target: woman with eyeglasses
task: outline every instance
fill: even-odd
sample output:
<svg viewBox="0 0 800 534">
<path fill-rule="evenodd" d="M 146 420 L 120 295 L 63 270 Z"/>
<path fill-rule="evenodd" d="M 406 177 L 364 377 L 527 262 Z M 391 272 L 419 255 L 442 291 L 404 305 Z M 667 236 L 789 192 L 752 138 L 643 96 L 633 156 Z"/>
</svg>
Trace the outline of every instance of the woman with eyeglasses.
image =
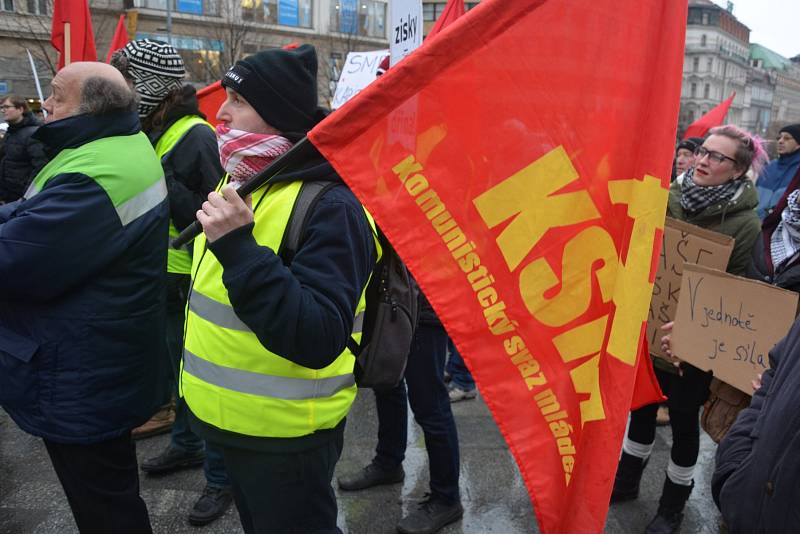
<svg viewBox="0 0 800 534">
<path fill-rule="evenodd" d="M 745 275 L 750 261 L 751 251 L 760 229 L 760 221 L 755 211 L 758 204 L 758 195 L 752 182 L 745 175 L 752 166 L 757 174 L 767 157 L 759 140 L 732 124 L 710 130 L 710 134 L 695 151 L 694 166 L 677 178 L 670 188 L 667 213 L 671 217 L 714 231 L 734 237 L 735 243 L 727 269 L 730 274 Z M 675 358 L 670 361 L 654 358 L 654 365 L 661 388 L 667 397 L 673 438 L 670 458 L 657 514 L 647 527 L 646 534 L 678 533 L 683 517 L 683 510 L 694 485 L 693 476 L 699 450 L 699 409 L 708 398 L 711 375 Z M 612 503 L 634 499 L 638 496 L 640 479 L 654 445 L 658 403 L 632 412 L 611 498 Z"/>
</svg>

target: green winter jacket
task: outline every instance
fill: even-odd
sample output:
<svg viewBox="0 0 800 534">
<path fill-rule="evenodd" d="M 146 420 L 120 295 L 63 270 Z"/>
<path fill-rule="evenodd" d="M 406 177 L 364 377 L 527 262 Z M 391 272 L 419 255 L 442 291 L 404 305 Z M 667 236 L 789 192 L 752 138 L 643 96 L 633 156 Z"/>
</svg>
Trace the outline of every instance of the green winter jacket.
<svg viewBox="0 0 800 534">
<path fill-rule="evenodd" d="M 733 198 L 725 204 L 713 205 L 698 213 L 690 216 L 685 212 L 680 202 L 682 175 L 672 183 L 669 193 L 667 215 L 697 226 L 733 237 L 735 241 L 726 271 L 731 274 L 744 277 L 751 261 L 753 246 L 760 233 L 761 225 L 755 209 L 758 205 L 758 194 L 752 181 L 745 179 Z M 672 373 L 676 372 L 675 367 L 661 358 L 653 357 L 655 367 Z"/>
</svg>

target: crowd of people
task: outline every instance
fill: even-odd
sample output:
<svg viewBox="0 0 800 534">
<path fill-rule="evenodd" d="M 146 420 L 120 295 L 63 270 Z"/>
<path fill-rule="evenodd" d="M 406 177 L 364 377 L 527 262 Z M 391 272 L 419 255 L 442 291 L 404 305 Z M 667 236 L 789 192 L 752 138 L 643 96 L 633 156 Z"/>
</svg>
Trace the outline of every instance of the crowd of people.
<svg viewBox="0 0 800 534">
<path fill-rule="evenodd" d="M 327 113 L 317 103 L 317 55 L 310 45 L 264 50 L 239 61 L 221 79 L 226 95 L 213 128 L 198 107 L 196 90 L 183 82 L 185 67 L 177 51 L 166 43 L 145 39 L 130 42 L 106 63 L 74 63 L 57 72 L 45 107 L 48 122 L 41 126 L 21 99 L 8 96 L 0 107 L 8 123 L 0 169 L 0 403 L 21 429 L 42 438 L 81 533 L 152 533 L 146 505 L 140 494 L 134 439 L 170 431 L 169 446 L 140 466 L 147 475 L 203 466 L 206 482 L 187 517 L 191 525 L 207 525 L 235 504 L 245 533 L 339 533 L 333 471 L 343 450 L 345 420 L 356 393 L 354 358 L 347 341 L 362 328 L 367 285 L 382 252 L 373 220 L 325 159 L 309 150 L 276 173 L 267 185 L 242 200 L 235 189 L 293 148 Z M 800 124 L 780 130 L 777 159 L 769 164 L 761 139 L 729 124 L 677 144 L 667 215 L 736 238 L 727 272 L 800 291 Z M 431 534 L 462 517 L 458 434 L 450 403 L 477 397 L 475 382 L 429 303 L 420 294 L 420 313 L 403 380 L 393 388 L 375 391 L 379 431 L 375 456 L 364 468 L 337 477 L 342 492 L 402 482 L 409 405 L 424 433 L 430 473 L 430 495 L 396 525 L 401 534 Z M 797 522 L 796 462 L 798 368 L 793 358 L 799 325 L 770 354 L 771 366 L 733 425 L 723 424 L 713 483 L 714 497 L 731 532 L 788 532 Z M 656 375 L 666 396 L 673 441 L 659 506 L 647 534 L 678 533 L 693 484 L 699 445 L 701 407 L 722 398 L 723 384 L 672 354 L 669 332 L 662 341 L 669 357 L 655 360 Z M 655 441 L 657 404 L 632 411 L 610 503 L 635 499 Z M 306 183 L 328 183 L 309 209 L 297 249 L 287 256 L 281 246 Z M 167 244 L 197 219 L 204 232 L 188 247 L 173 249 Z"/>
</svg>

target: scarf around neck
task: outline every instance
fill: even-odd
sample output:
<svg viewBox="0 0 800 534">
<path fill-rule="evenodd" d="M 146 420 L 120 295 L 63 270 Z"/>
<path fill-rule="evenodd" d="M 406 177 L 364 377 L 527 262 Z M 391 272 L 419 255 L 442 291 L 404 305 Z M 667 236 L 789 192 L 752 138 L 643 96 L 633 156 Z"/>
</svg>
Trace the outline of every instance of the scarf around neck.
<svg viewBox="0 0 800 534">
<path fill-rule="evenodd" d="M 773 266 L 776 271 L 780 266 L 790 260 L 797 254 L 800 249 L 800 205 L 798 205 L 798 199 L 800 199 L 800 190 L 795 190 L 787 197 L 787 205 L 781 214 L 781 220 L 770 238 L 770 249 Z"/>
<path fill-rule="evenodd" d="M 230 176 L 230 182 L 241 184 L 255 175 L 292 147 L 292 143 L 287 139 L 278 135 L 259 134 L 232 129 L 221 124 L 216 127 L 216 131 L 221 164 Z"/>
<path fill-rule="evenodd" d="M 723 184 L 715 186 L 699 186 L 693 180 L 694 168 L 691 168 L 685 172 L 681 187 L 681 195 L 680 202 L 683 209 L 691 214 L 695 214 L 716 203 L 726 203 L 732 199 L 742 184 L 741 180 L 735 179 Z"/>
</svg>

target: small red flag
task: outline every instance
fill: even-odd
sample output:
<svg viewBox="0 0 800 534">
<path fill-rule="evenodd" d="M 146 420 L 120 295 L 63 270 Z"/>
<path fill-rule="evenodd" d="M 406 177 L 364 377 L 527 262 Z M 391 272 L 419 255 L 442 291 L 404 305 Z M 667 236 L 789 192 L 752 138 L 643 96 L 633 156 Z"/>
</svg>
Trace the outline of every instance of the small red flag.
<svg viewBox="0 0 800 534">
<path fill-rule="evenodd" d="M 118 23 L 107 54 L 106 63 L 109 63 L 114 52 L 122 48 L 127 44 L 129 40 L 125 22 L 125 15 L 121 14 L 119 18 Z"/>
<path fill-rule="evenodd" d="M 429 39 L 438 33 L 445 27 L 449 25 L 465 13 L 465 9 L 463 0 L 448 0 L 448 1 L 442 13 L 437 20 L 434 25 L 428 33 L 425 39 Z"/>
<path fill-rule="evenodd" d="M 54 3 L 51 32 L 51 42 L 55 49 L 59 52 L 58 69 L 64 68 L 69 55 L 69 63 L 81 61 L 96 61 L 97 57 L 89 8 L 86 0 L 55 0 Z M 66 35 L 68 31 L 70 35 L 69 43 L 66 42 Z"/>
<path fill-rule="evenodd" d="M 415 276 L 470 367 L 484 397 L 519 466 L 543 533 L 599 533 L 603 530 L 623 435 L 636 386 L 653 400 L 659 399 L 642 346 L 663 228 L 679 103 L 687 1 L 575 0 L 483 1 L 316 126 L 309 136 L 375 218 Z M 646 128 L 648 139 L 630 135 Z M 626 64 L 625 69 L 608 69 L 609 64 Z"/>
<path fill-rule="evenodd" d="M 219 109 L 226 98 L 226 90 L 221 86 L 221 82 L 217 81 L 201 89 L 197 93 L 198 104 L 201 112 L 205 115 L 208 122 L 215 127 L 218 123 L 216 116 Z"/>
<path fill-rule="evenodd" d="M 704 137 L 710 129 L 722 124 L 737 93 L 733 92 L 730 97 L 706 113 L 688 126 L 684 134 L 683 139 L 691 137 Z"/>
</svg>

